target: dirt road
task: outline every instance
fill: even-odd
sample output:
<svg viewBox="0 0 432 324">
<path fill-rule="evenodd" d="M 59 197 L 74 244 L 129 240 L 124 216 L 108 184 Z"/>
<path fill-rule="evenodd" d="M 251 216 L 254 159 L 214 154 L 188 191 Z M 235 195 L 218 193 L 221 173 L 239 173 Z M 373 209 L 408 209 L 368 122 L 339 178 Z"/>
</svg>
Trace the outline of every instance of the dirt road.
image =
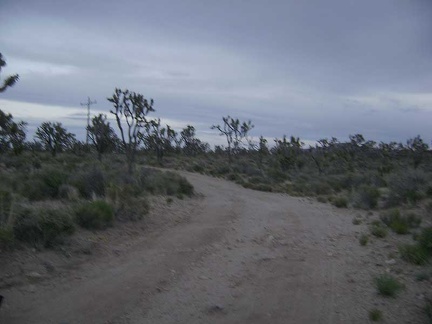
<svg viewBox="0 0 432 324">
<path fill-rule="evenodd" d="M 368 310 L 376 305 L 389 308 L 386 320 L 391 324 L 411 315 L 397 313 L 398 303 L 376 302 L 376 293 L 371 283 L 371 266 L 380 255 L 370 258 L 371 250 L 360 246 L 358 242 L 359 227 L 352 224 L 353 212 L 338 210 L 331 206 L 281 194 L 259 192 L 245 189 L 226 181 L 195 174 L 184 173 L 202 196 L 187 202 L 187 208 L 170 211 L 172 217 L 179 213 L 183 215 L 182 221 L 158 229 L 115 247 L 115 252 L 92 258 L 66 273 L 33 283 L 31 290 L 22 287 L 12 287 L 3 291 L 5 302 L 0 312 L 0 323 L 212 323 L 366 323 Z M 382 268 L 373 271 L 379 273 Z"/>
</svg>

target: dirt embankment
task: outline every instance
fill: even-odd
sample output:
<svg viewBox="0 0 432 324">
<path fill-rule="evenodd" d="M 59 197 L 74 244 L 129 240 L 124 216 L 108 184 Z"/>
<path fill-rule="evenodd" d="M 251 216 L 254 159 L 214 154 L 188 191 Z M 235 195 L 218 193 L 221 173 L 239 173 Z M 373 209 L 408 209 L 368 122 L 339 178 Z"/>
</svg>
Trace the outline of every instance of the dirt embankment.
<svg viewBox="0 0 432 324">
<path fill-rule="evenodd" d="M 338 210 L 331 206 L 285 195 L 251 191 L 225 181 L 195 174 L 184 173 L 200 195 L 192 200 L 174 202 L 169 208 L 164 201 L 158 204 L 147 221 L 121 226 L 99 235 L 104 238 L 94 255 L 71 259 L 61 272 L 54 266 L 51 272 L 44 259 L 46 272 L 24 272 L 17 276 L 19 284 L 4 285 L 1 292 L 5 299 L 0 314 L 0 323 L 332 323 L 364 323 L 368 321 L 368 311 L 373 308 L 381 308 L 387 323 L 416 323 L 422 320 L 418 299 L 423 294 L 422 290 L 409 288 L 399 298 L 388 300 L 377 296 L 372 280 L 375 275 L 398 269 L 399 275 L 407 271 L 401 261 L 388 260 L 388 255 L 396 249 L 393 245 L 377 241 L 366 247 L 359 246 L 358 238 L 366 225 L 355 226 L 351 222 L 356 211 Z M 0 270 L 10 270 L 6 264 L 0 265 Z M 34 256 L 36 263 L 42 258 Z M 372 217 L 363 213 L 362 218 Z"/>
</svg>

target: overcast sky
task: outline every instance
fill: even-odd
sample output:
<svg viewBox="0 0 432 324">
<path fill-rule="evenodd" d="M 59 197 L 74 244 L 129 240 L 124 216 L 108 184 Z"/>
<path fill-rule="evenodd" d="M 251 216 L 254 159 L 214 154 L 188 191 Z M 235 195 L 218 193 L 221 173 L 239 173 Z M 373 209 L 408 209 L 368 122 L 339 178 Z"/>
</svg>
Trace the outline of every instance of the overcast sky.
<svg viewBox="0 0 432 324">
<path fill-rule="evenodd" d="M 330 0 L 326 1 L 274 0 L 270 1 L 240 0 L 193 0 L 123 1 L 89 0 L 84 1 L 0 0 L 0 51 L 8 62 L 0 77 L 20 73 L 20 82 L 0 96 L 0 108 L 29 123 L 30 139 L 35 127 L 43 121 L 59 121 L 83 140 L 87 112 L 79 105 L 89 96 L 98 102 L 92 108 L 94 113 L 104 112 L 109 115 L 110 105 L 106 99 L 118 87 L 135 91 L 155 100 L 155 117 L 160 117 L 175 127 L 194 125 L 202 139 L 215 143 L 219 139 L 209 127 L 221 122 L 221 117 L 229 114 L 244 120 L 251 119 L 255 127 L 253 134 L 271 138 L 294 135 L 308 141 L 334 136 L 344 141 L 350 134 L 361 133 L 368 139 L 379 141 L 404 141 L 419 134 L 429 143 L 432 137 L 432 0 Z"/>
</svg>

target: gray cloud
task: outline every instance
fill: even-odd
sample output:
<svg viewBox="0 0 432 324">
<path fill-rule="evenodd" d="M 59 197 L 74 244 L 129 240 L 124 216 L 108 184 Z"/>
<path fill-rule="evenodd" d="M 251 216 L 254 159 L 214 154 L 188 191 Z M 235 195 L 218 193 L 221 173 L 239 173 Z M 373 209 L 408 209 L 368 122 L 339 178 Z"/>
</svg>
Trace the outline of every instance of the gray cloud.
<svg viewBox="0 0 432 324">
<path fill-rule="evenodd" d="M 294 134 L 311 140 L 333 136 L 344 138 L 351 133 L 362 133 L 376 140 L 403 140 L 414 131 L 429 139 L 427 120 L 432 109 L 432 71 L 429 67 L 432 56 L 432 4 L 426 0 L 405 1 L 401 0 L 361 1 L 334 0 L 330 2 L 288 1 L 178 1 L 132 1 L 114 2 L 77 0 L 72 2 L 5 0 L 0 13 L 0 47 L 9 64 L 4 74 L 18 72 L 22 78 L 14 88 L 2 95 L 3 99 L 20 102 L 80 108 L 79 103 L 89 96 L 98 100 L 96 109 L 109 113 L 110 106 L 105 99 L 112 94 L 115 87 L 128 88 L 155 99 L 156 115 L 173 120 L 200 125 L 203 134 L 226 114 L 254 121 L 254 134 L 272 137 Z"/>
</svg>

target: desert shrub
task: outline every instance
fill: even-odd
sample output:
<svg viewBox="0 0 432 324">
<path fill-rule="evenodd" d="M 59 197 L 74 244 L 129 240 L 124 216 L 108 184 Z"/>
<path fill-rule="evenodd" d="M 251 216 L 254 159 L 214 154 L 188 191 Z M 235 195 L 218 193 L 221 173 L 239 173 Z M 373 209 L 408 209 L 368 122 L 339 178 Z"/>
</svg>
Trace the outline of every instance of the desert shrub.
<svg viewBox="0 0 432 324">
<path fill-rule="evenodd" d="M 192 170 L 192 171 L 200 173 L 203 173 L 204 171 L 204 167 L 200 164 L 194 163 L 191 168 Z"/>
<path fill-rule="evenodd" d="M 99 169 L 94 167 L 88 171 L 79 173 L 73 176 L 70 182 L 73 186 L 77 188 L 81 196 L 87 199 L 93 198 L 95 196 L 99 197 L 103 197 L 105 194 L 106 180 L 103 172 Z"/>
<path fill-rule="evenodd" d="M 405 287 L 398 280 L 389 274 L 383 274 L 376 278 L 375 279 L 375 285 L 379 294 L 386 297 L 396 297 L 396 295 Z"/>
<path fill-rule="evenodd" d="M 359 242 L 361 246 L 363 246 L 367 245 L 369 239 L 368 235 L 364 234 L 362 234 L 359 239 Z"/>
<path fill-rule="evenodd" d="M 47 196 L 54 198 L 58 197 L 58 191 L 61 185 L 66 182 L 67 176 L 67 174 L 59 170 L 55 169 L 46 169 L 42 174 L 42 179 L 45 186 L 45 189 L 47 193 Z"/>
<path fill-rule="evenodd" d="M 22 184 L 19 191 L 22 195 L 30 200 L 35 201 L 47 199 L 58 198 L 59 189 L 62 184 L 66 183 L 67 178 L 67 174 L 64 172 L 54 168 L 46 168 L 48 169 L 43 169 L 37 172 L 26 181 Z"/>
<path fill-rule="evenodd" d="M 59 187 L 59 193 L 58 191 L 59 197 L 59 198 L 71 201 L 75 201 L 79 200 L 80 196 L 78 189 L 73 186 L 65 184 L 64 184 Z"/>
<path fill-rule="evenodd" d="M 418 227 L 421 221 L 421 219 L 415 213 L 410 213 L 406 216 L 402 216 L 399 209 L 395 208 L 384 212 L 380 216 L 380 218 L 384 224 L 385 224 L 397 234 L 405 234 L 409 233 L 410 228 Z"/>
<path fill-rule="evenodd" d="M 399 252 L 401 255 L 402 259 L 410 263 L 412 263 L 418 265 L 422 265 L 427 263 L 428 261 L 429 255 L 426 249 L 425 249 L 419 244 L 407 244 L 399 246 Z"/>
<path fill-rule="evenodd" d="M 429 324 L 431 324 L 432 322 L 432 298 L 426 298 L 426 303 L 423 309 L 426 316 L 428 320 Z"/>
<path fill-rule="evenodd" d="M 159 195 L 169 195 L 167 196 L 181 195 L 192 196 L 194 192 L 193 186 L 183 177 L 178 174 L 171 172 L 164 172 L 152 169 L 144 168 L 141 172 L 140 176 L 139 181 L 143 189 L 144 189 L 152 194 Z"/>
<path fill-rule="evenodd" d="M 282 182 L 288 179 L 288 175 L 287 173 L 280 170 L 281 169 L 276 167 L 272 167 L 268 169 L 267 172 L 268 177 L 277 182 Z"/>
<path fill-rule="evenodd" d="M 360 225 L 362 222 L 360 218 L 356 217 L 355 217 L 352 222 L 354 226 L 355 225 Z"/>
<path fill-rule="evenodd" d="M 419 282 L 429 280 L 429 277 L 430 279 L 432 273 L 430 272 L 423 271 L 418 273 L 415 276 L 416 281 L 421 281 Z"/>
<path fill-rule="evenodd" d="M 321 181 L 319 182 L 312 182 L 311 185 L 311 190 L 314 194 L 319 195 L 328 195 L 332 193 L 332 188 L 328 183 Z"/>
<path fill-rule="evenodd" d="M 422 230 L 418 239 L 418 243 L 422 248 L 426 250 L 428 254 L 432 255 L 432 227 L 427 227 Z"/>
<path fill-rule="evenodd" d="M 46 247 L 50 247 L 61 242 L 61 240 L 65 235 L 69 235 L 73 233 L 75 229 L 73 218 L 68 209 L 32 208 L 34 209 L 25 208 L 19 211 L 13 227 L 14 235 L 17 239 L 31 244 L 35 246 L 42 245 Z"/>
<path fill-rule="evenodd" d="M 318 196 L 317 199 L 318 202 L 325 203 L 328 201 L 326 197 L 324 196 Z"/>
<path fill-rule="evenodd" d="M 353 205 L 358 208 L 365 209 L 371 209 L 376 207 L 378 203 L 378 200 L 380 196 L 380 194 L 379 190 L 375 187 L 370 186 L 366 185 L 360 185 L 353 194 Z"/>
<path fill-rule="evenodd" d="M 407 213 L 405 217 L 407 222 L 408 223 L 410 228 L 416 228 L 420 226 L 422 220 L 420 216 L 419 216 L 413 212 Z"/>
<path fill-rule="evenodd" d="M 215 166 L 217 167 L 213 170 L 213 174 L 217 176 L 220 176 L 228 174 L 230 172 L 230 168 L 229 165 L 222 164 L 222 165 Z"/>
<path fill-rule="evenodd" d="M 13 203 L 13 198 L 12 193 L 6 190 L 0 190 L 0 227 L 6 226 L 7 225 L 11 222 L 11 218 Z"/>
<path fill-rule="evenodd" d="M 9 248 L 13 245 L 14 239 L 13 228 L 9 227 L 0 227 L 0 250 Z"/>
<path fill-rule="evenodd" d="M 374 308 L 369 311 L 369 319 L 374 322 L 381 321 L 383 317 L 382 312 L 381 310 Z"/>
<path fill-rule="evenodd" d="M 379 238 L 383 238 L 387 236 L 387 229 L 380 225 L 373 225 L 370 227 L 370 231 L 372 235 Z"/>
<path fill-rule="evenodd" d="M 117 220 L 124 221 L 134 221 L 141 220 L 144 216 L 149 213 L 150 207 L 148 200 L 144 197 L 132 198 L 134 197 L 128 197 L 118 202 L 115 206 L 115 216 Z M 173 198 L 169 197 L 167 199 L 167 203 L 171 203 Z"/>
<path fill-rule="evenodd" d="M 100 229 L 105 228 L 112 225 L 114 218 L 114 213 L 113 209 L 110 204 L 104 201 L 100 200 L 96 200 L 82 204 L 76 211 L 76 219 L 79 225 L 85 228 L 90 229 Z"/>
<path fill-rule="evenodd" d="M 249 189 L 258 190 L 256 191 L 272 192 L 273 190 L 272 186 L 267 184 L 261 183 L 257 184 L 249 182 L 246 182 L 242 184 L 243 187 Z"/>
<path fill-rule="evenodd" d="M 423 171 L 419 170 L 407 170 L 402 173 L 394 174 L 390 177 L 388 181 L 388 185 L 390 192 L 389 203 L 396 205 L 402 202 L 416 203 L 418 201 L 423 197 L 423 191 L 425 186 L 427 182 L 427 175 Z"/>
<path fill-rule="evenodd" d="M 348 200 L 344 197 L 340 196 L 333 199 L 332 204 L 338 208 L 347 208 L 348 204 Z"/>
</svg>

